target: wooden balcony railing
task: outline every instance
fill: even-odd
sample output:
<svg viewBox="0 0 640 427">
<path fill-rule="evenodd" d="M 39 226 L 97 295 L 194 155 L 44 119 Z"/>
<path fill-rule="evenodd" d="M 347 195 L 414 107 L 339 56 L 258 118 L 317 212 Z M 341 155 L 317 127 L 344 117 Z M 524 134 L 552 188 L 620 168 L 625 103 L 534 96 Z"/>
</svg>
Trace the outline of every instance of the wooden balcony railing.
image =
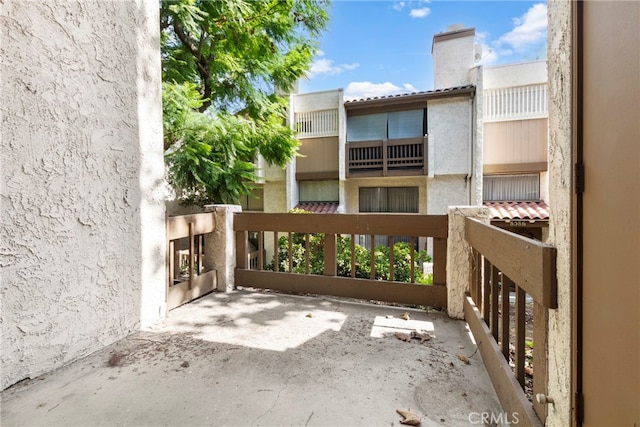
<svg viewBox="0 0 640 427">
<path fill-rule="evenodd" d="M 448 219 L 446 215 L 345 214 L 335 215 L 311 214 L 307 215 L 295 214 L 240 213 L 234 215 L 234 230 L 236 234 L 236 260 L 235 285 L 271 289 L 289 292 L 327 295 L 446 308 L 447 295 L 445 283 L 447 251 Z M 422 267 L 418 262 L 418 253 L 415 248 L 419 241 L 425 241 L 427 237 L 433 237 L 433 284 L 419 284 L 417 278 Z M 381 255 L 379 250 L 368 251 L 368 259 L 362 259 L 367 250 L 355 244 L 357 235 L 369 235 L 374 242 L 375 236 L 389 236 L 389 248 L 384 272 L 377 263 Z M 394 249 L 399 243 L 394 243 L 394 236 L 410 236 L 410 243 L 401 244 L 409 249 L 408 258 L 394 259 Z M 254 243 L 258 249 L 250 257 L 249 232 L 257 237 Z M 313 274 L 312 269 L 319 269 L 313 263 L 321 262 L 319 273 Z M 343 253 L 339 259 L 337 252 L 339 247 Z M 264 243 L 271 238 L 272 246 L 265 251 L 271 244 Z M 264 259 L 268 250 L 270 259 Z M 272 266 L 270 271 L 266 269 L 268 263 Z"/>
<path fill-rule="evenodd" d="M 385 176 L 427 174 L 427 137 L 388 140 L 348 142 L 347 147 L 347 171 L 349 176 Z"/>
<path fill-rule="evenodd" d="M 208 213 L 168 217 L 166 222 L 167 228 L 167 309 L 170 310 L 214 290 L 216 286 L 216 270 L 205 271 L 204 260 L 204 240 L 206 235 L 212 233 L 215 229 L 215 220 L 212 214 Z"/>
<path fill-rule="evenodd" d="M 547 332 L 548 310 L 557 308 L 556 259 L 556 248 L 515 234 L 470 218 L 465 219 L 465 237 L 472 249 L 472 275 L 470 279 L 469 294 L 464 304 L 465 317 L 475 337 L 483 359 L 503 407 L 506 413 L 518 413 L 520 422 L 526 425 L 543 425 L 546 418 L 546 405 L 541 395 L 547 395 Z"/>
</svg>

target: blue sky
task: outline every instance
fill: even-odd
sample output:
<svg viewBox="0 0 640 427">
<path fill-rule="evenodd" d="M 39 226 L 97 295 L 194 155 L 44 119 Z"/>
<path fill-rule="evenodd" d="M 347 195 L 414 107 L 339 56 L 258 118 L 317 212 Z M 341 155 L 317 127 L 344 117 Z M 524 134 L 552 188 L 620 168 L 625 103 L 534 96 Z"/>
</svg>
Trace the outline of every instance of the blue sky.
<svg viewBox="0 0 640 427">
<path fill-rule="evenodd" d="M 433 80 L 431 47 L 434 34 L 445 31 L 451 24 L 463 24 L 476 29 L 476 43 L 482 46 L 483 58 L 480 63 L 487 66 L 541 59 L 546 59 L 547 13 L 546 2 L 534 1 L 427 1 L 423 0 L 387 1 L 377 1 L 333 0 L 330 10 L 331 19 L 327 29 L 320 41 L 320 52 L 315 58 L 307 79 L 301 81 L 299 89 L 301 93 L 343 88 L 348 99 L 397 94 L 433 89 Z"/>
</svg>

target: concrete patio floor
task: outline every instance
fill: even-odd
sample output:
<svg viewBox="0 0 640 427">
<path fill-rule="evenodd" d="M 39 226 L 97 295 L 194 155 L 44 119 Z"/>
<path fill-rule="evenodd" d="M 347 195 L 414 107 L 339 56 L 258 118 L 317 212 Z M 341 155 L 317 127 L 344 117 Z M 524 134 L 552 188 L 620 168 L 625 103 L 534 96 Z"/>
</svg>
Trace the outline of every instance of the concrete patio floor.
<svg viewBox="0 0 640 427">
<path fill-rule="evenodd" d="M 273 425 L 310 426 L 399 426 L 402 418 L 395 410 L 410 410 L 420 417 L 423 426 L 447 426 L 470 425 L 481 418 L 476 414 L 488 413 L 499 414 L 502 410 L 475 346 L 469 336 L 464 322 L 452 320 L 442 313 L 341 301 L 336 299 L 305 297 L 241 290 L 226 294 L 215 293 L 172 311 L 167 319 L 54 372 L 18 384 L 2 392 L 1 426 L 201 426 L 258 426 Z M 417 339 L 403 341 L 394 336 L 396 332 L 409 333 L 417 330 L 427 332 L 434 337 L 424 343 Z M 459 353 L 470 356 L 470 364 L 466 364 L 457 357 Z M 407 312 L 411 320 L 402 319 Z"/>
</svg>

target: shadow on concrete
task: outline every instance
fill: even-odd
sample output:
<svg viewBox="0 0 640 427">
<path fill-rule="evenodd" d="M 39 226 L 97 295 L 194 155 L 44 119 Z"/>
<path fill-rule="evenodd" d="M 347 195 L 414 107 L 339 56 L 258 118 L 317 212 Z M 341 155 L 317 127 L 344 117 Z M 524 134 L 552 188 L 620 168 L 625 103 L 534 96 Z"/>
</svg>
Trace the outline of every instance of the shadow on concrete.
<svg viewBox="0 0 640 427">
<path fill-rule="evenodd" d="M 17 385 L 2 392 L 2 425 L 60 425 L 73 426 L 116 425 L 157 426 L 233 425 L 244 426 L 279 425 L 384 426 L 399 425 L 400 418 L 395 409 L 410 409 L 421 417 L 422 425 L 469 425 L 471 413 L 502 412 L 478 352 L 468 365 L 458 359 L 457 354 L 471 355 L 476 348 L 467 334 L 465 322 L 450 320 L 445 314 L 377 305 L 360 304 L 330 299 L 290 296 L 279 294 L 238 291 L 226 294 L 213 294 L 172 311 L 167 319 L 50 374 Z M 394 332 L 410 332 L 423 327 L 433 338 L 423 342 L 419 340 L 401 341 L 395 337 Z M 411 320 L 402 319 L 407 312 Z"/>
</svg>

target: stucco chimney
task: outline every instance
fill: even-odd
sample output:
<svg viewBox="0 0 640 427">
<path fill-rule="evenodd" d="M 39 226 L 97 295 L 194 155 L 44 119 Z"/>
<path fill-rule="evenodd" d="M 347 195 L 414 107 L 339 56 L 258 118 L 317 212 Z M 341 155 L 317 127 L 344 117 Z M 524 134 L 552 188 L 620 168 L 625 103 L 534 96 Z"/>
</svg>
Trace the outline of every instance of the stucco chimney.
<svg viewBox="0 0 640 427">
<path fill-rule="evenodd" d="M 449 26 L 445 32 L 439 33 L 433 36 L 432 51 L 434 70 L 434 81 L 435 89 L 441 89 L 467 85 L 471 83 L 469 72 L 474 65 L 474 46 L 475 28 L 465 28 L 463 24 L 456 24 Z"/>
</svg>

